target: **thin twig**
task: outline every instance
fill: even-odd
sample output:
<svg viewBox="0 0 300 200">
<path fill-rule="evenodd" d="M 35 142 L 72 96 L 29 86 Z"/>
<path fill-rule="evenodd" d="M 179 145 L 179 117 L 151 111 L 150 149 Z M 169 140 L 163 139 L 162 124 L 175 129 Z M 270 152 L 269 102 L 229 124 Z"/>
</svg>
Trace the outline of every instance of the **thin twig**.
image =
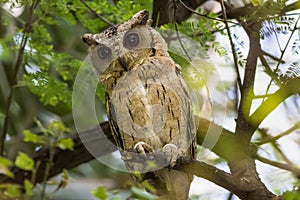
<svg viewBox="0 0 300 200">
<path fill-rule="evenodd" d="M 111 26 L 112 26 L 116 25 L 105 18 L 101 15 L 97 13 L 97 11 L 90 7 L 84 0 L 80 0 L 81 3 L 82 1 L 82 5 L 83 4 L 92 12 L 100 19 L 104 22 Z"/>
<path fill-rule="evenodd" d="M 183 0 L 179 0 L 180 3 L 187 9 L 192 13 L 205 18 L 221 22 L 225 22 L 227 20 L 224 20 L 217 18 L 210 17 L 204 14 L 199 13 L 195 11 L 191 8 L 187 6 L 184 2 L 181 1 Z M 231 23 L 236 25 L 240 25 L 241 24 L 232 21 L 228 21 Z"/>
<path fill-rule="evenodd" d="M 49 149 L 49 159 L 47 161 L 45 169 L 43 182 L 42 187 L 41 198 L 42 200 L 46 199 L 46 191 L 47 181 L 49 177 L 50 170 L 53 165 L 53 163 L 55 152 L 55 146 L 52 144 L 50 144 Z"/>
<path fill-rule="evenodd" d="M 279 154 L 286 163 L 291 166 L 294 165 L 282 150 L 280 147 L 280 146 L 277 141 L 273 141 L 275 142 L 271 142 L 272 146 Z"/>
<path fill-rule="evenodd" d="M 272 142 L 276 141 L 281 138 L 291 133 L 300 128 L 300 122 L 297 123 L 287 130 L 276 136 L 269 138 L 266 139 L 258 142 L 254 142 L 256 143 L 254 144 L 261 145 Z"/>
<path fill-rule="evenodd" d="M 276 82 L 279 86 L 281 84 L 280 80 L 277 76 L 272 70 L 268 63 L 262 54 L 260 54 L 259 57 L 261 62 L 265 69 L 265 72 L 276 81 Z"/>
<path fill-rule="evenodd" d="M 285 154 L 281 149 L 279 146 L 281 145 L 279 145 L 277 140 L 273 140 L 275 141 L 270 141 L 271 146 L 273 147 L 286 163 L 292 166 L 293 165 L 294 165 Z M 262 135 L 263 133 L 264 137 L 265 138 L 272 138 L 272 136 L 269 136 L 271 135 L 267 133 L 265 129 L 259 129 Z M 255 143 L 253 144 L 257 144 L 259 143 Z M 267 140 L 267 139 L 263 139 L 266 140 Z"/>
<path fill-rule="evenodd" d="M 231 35 L 230 29 L 228 24 L 227 17 L 225 9 L 224 2 L 225 1 L 221 0 L 222 16 L 223 16 L 225 25 L 228 35 L 231 47 L 234 61 L 234 64 L 237 76 L 237 81 L 240 91 L 242 87 L 241 78 L 238 67 L 238 59 L 236 53 L 235 48 Z"/>
<path fill-rule="evenodd" d="M 280 50 L 281 52 L 282 50 L 279 40 L 278 35 L 276 31 L 274 31 L 275 36 L 276 40 L 277 43 Z M 274 23 L 271 22 L 270 24 L 272 29 L 275 30 Z"/>
<path fill-rule="evenodd" d="M 10 110 L 11 105 L 13 100 L 14 87 L 17 83 L 18 79 L 18 74 L 22 64 L 26 45 L 29 38 L 28 33 L 32 32 L 32 25 L 34 9 L 36 8 L 39 3 L 39 0 L 37 0 L 35 3 L 33 2 L 29 9 L 29 16 L 28 21 L 25 26 L 23 32 L 22 39 L 20 44 L 20 48 L 18 54 L 17 60 L 15 64 L 14 69 L 12 80 L 12 83 L 10 89 L 10 93 L 7 99 L 7 104 L 5 112 L 5 116 L 2 134 L 1 136 L 0 149 L 0 156 L 3 156 L 4 154 L 5 142 L 8 131 L 9 126 Z"/>
<path fill-rule="evenodd" d="M 296 30 L 298 30 L 297 24 L 298 24 L 300 18 L 300 14 L 296 22 L 295 23 L 294 27 L 283 50 L 280 49 L 281 53 L 279 60 L 283 60 L 283 57 L 290 42 L 292 38 L 292 37 Z M 273 81 L 275 80 L 271 77 L 271 79 L 268 85 L 266 91 L 266 95 L 269 91 Z M 274 71 L 275 74 L 278 70 L 281 63 L 281 62 L 278 61 L 278 62 Z"/>
<path fill-rule="evenodd" d="M 297 77 L 290 80 L 284 85 L 280 86 L 280 88 L 270 96 L 263 102 L 261 104 L 254 112 L 250 117 L 249 119 L 252 123 L 252 130 L 256 130 L 265 118 L 272 112 L 286 99 L 291 96 L 296 94 L 300 94 L 299 90 L 298 85 L 300 85 L 300 77 Z"/>
<path fill-rule="evenodd" d="M 276 161 L 270 160 L 268 159 L 257 155 L 256 158 L 258 160 L 269 165 L 282 169 L 289 171 L 293 173 L 297 176 L 299 176 L 300 174 L 300 169 L 292 166 L 288 164 L 282 163 Z"/>
<path fill-rule="evenodd" d="M 226 27 L 219 29 L 218 28 L 213 30 L 210 30 L 211 35 L 212 34 L 224 31 L 225 29 L 226 31 Z M 203 32 L 200 32 L 196 33 L 192 35 L 193 37 L 197 36 L 201 36 L 204 35 Z M 233 28 L 237 26 L 238 25 L 233 25 L 228 28 Z"/>
<path fill-rule="evenodd" d="M 232 200 L 234 196 L 234 193 L 230 192 L 227 198 L 227 200 Z"/>
<path fill-rule="evenodd" d="M 175 0 L 173 0 L 174 10 L 174 14 L 173 12 L 174 16 L 174 24 L 176 32 L 177 37 L 181 47 L 186 55 L 188 57 L 189 61 L 193 61 L 192 60 L 188 53 L 183 45 L 183 44 L 179 35 L 179 33 L 176 21 L 176 16 L 177 6 Z"/>
<path fill-rule="evenodd" d="M 271 53 L 265 52 L 263 49 L 262 51 L 263 55 L 267 56 L 274 60 L 275 61 L 276 61 L 282 64 L 285 64 L 285 61 L 283 60 L 279 60 L 281 59 L 275 56 L 270 54 Z"/>
<path fill-rule="evenodd" d="M 258 99 L 270 97 L 274 94 L 265 94 L 263 95 L 255 95 L 254 94 L 253 99 Z"/>
</svg>

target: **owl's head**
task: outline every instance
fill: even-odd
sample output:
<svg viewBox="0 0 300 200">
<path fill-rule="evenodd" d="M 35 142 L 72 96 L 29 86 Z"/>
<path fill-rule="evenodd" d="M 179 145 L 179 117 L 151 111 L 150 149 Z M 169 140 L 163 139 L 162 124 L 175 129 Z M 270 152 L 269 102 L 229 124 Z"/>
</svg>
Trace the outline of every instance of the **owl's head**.
<svg viewBox="0 0 300 200">
<path fill-rule="evenodd" d="M 130 70 L 136 67 L 148 58 L 155 55 L 164 56 L 168 56 L 167 50 L 167 46 L 164 40 L 161 36 L 155 29 L 150 27 L 149 12 L 144 9 L 136 14 L 128 21 L 111 27 L 100 33 L 94 34 L 84 34 L 82 38 L 85 43 L 89 45 L 89 51 L 93 66 L 98 74 L 103 77 L 100 79 L 103 79 L 110 74 L 123 70 Z"/>
</svg>

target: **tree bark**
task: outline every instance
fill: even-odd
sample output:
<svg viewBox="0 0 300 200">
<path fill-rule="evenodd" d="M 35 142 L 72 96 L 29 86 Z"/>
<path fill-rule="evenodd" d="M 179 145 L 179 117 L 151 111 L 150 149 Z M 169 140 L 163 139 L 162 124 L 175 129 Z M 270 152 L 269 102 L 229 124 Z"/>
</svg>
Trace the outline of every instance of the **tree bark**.
<svg viewBox="0 0 300 200">
<path fill-rule="evenodd" d="M 254 175 L 252 174 L 242 174 L 238 176 L 225 172 L 213 166 L 209 165 L 204 162 L 192 160 L 185 160 L 181 157 L 174 166 L 174 170 L 183 171 L 206 179 L 232 192 L 242 199 L 256 199 L 261 196 L 261 199 L 281 199 L 268 191 L 265 187 L 261 187 L 260 190 L 253 191 L 254 186 L 250 183 L 251 179 L 248 178 Z M 100 125 L 105 134 L 106 135 L 102 135 L 98 126 L 90 129 L 78 134 L 76 133 L 72 138 L 75 145 L 73 151 L 56 149 L 54 159 L 54 163 L 50 171 L 49 177 L 52 177 L 60 173 L 65 169 L 70 169 L 89 161 L 95 159 L 85 147 L 80 139 L 79 135 L 84 134 L 90 139 L 90 145 L 96 145 L 100 148 L 98 157 L 112 152 L 117 149 L 107 148 L 112 146 L 107 144 L 107 137 L 112 139 L 108 122 L 105 122 Z M 236 157 L 237 151 L 234 144 L 238 143 L 233 133 L 225 129 L 223 129 L 219 139 L 212 150 L 215 153 L 226 160 L 229 160 Z M 11 169 L 15 176 L 15 179 L 10 179 L 4 176 L 0 176 L 0 182 L 4 182 L 17 183 L 22 185 L 25 179 L 31 179 L 31 172 L 20 170 L 17 166 Z M 41 161 L 41 166 L 37 173 L 37 177 L 36 182 L 39 183 L 43 181 L 45 167 L 48 157 L 48 149 L 43 149 L 31 157 L 36 161 Z M 207 133 L 209 126 L 219 126 L 205 119 L 199 119 L 199 128 L 197 134 L 197 140 L 200 145 L 202 143 Z M 251 155 L 247 155 L 250 160 Z"/>
</svg>

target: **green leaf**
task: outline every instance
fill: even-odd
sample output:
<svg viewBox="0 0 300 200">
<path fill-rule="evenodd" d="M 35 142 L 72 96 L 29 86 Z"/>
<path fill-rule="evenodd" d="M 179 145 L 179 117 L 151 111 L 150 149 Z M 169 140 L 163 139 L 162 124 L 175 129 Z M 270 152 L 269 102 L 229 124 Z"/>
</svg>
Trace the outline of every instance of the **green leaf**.
<svg viewBox="0 0 300 200">
<path fill-rule="evenodd" d="M 300 199 L 300 191 L 298 190 L 292 190 L 294 191 L 289 191 L 285 192 L 282 196 L 284 200 L 296 200 Z"/>
<path fill-rule="evenodd" d="M 62 179 L 63 178 L 65 180 L 70 180 L 71 179 L 67 170 L 65 169 L 63 169 Z"/>
<path fill-rule="evenodd" d="M 0 174 L 6 175 L 7 176 L 11 178 L 14 178 L 14 174 L 9 170 L 9 166 L 13 165 L 11 164 L 13 163 L 9 160 L 5 158 L 1 157 L 0 158 Z"/>
<path fill-rule="evenodd" d="M 4 166 L 3 165 L 2 167 L 0 163 L 0 175 L 1 174 L 5 175 L 11 178 L 14 178 L 14 174 L 10 171 L 8 167 Z"/>
<path fill-rule="evenodd" d="M 8 167 L 12 165 L 12 161 L 9 160 L 9 159 L 2 157 L 0 157 L 0 164 L 1 164 Z"/>
<path fill-rule="evenodd" d="M 25 130 L 23 131 L 24 137 L 24 141 L 27 142 L 31 142 L 37 144 L 42 144 L 46 143 L 45 137 L 41 136 L 39 136 L 30 132 L 29 130 Z"/>
<path fill-rule="evenodd" d="M 21 169 L 30 171 L 34 169 L 34 160 L 32 159 L 26 154 L 22 152 L 19 152 L 19 154 L 16 159 L 15 164 L 15 165 Z"/>
<path fill-rule="evenodd" d="M 155 200 L 159 198 L 157 196 L 147 192 L 147 191 L 144 190 L 146 189 L 141 189 L 133 186 L 132 188 L 131 186 L 131 190 L 135 198 L 136 196 L 139 200 L 140 199 Z"/>
<path fill-rule="evenodd" d="M 121 200 L 123 199 L 117 196 L 114 197 L 112 197 L 111 200 Z"/>
<path fill-rule="evenodd" d="M 29 180 L 25 179 L 24 184 L 25 192 L 26 196 L 32 196 L 33 192 L 32 193 L 33 189 L 33 185 Z"/>
<path fill-rule="evenodd" d="M 141 185 L 147 190 L 153 193 L 157 192 L 156 191 L 156 190 L 153 185 L 152 185 L 146 180 L 142 182 Z"/>
<path fill-rule="evenodd" d="M 259 6 L 263 4 L 264 3 L 263 0 L 250 0 L 251 3 L 255 6 Z"/>
<path fill-rule="evenodd" d="M 6 188 L 5 195 L 11 198 L 16 198 L 21 197 L 21 193 L 22 194 L 20 189 L 19 186 L 19 185 L 12 184 L 8 184 L 7 186 L 6 184 Z"/>
<path fill-rule="evenodd" d="M 103 186 L 101 186 L 96 189 L 92 191 L 92 194 L 97 198 L 101 200 L 105 200 L 107 197 L 106 188 Z"/>
<path fill-rule="evenodd" d="M 70 138 L 66 138 L 58 140 L 58 141 L 56 145 L 57 147 L 63 150 L 68 150 L 66 149 L 71 150 L 73 150 L 74 144 L 73 140 Z"/>
<path fill-rule="evenodd" d="M 48 75 L 48 72 L 40 71 L 39 72 L 33 73 L 29 73 L 25 75 L 24 75 L 22 84 L 25 84 L 29 89 L 32 93 L 37 95 L 40 97 L 40 101 L 45 105 L 48 105 L 55 106 L 59 103 L 62 102 L 66 104 L 70 107 L 71 107 L 71 103 L 72 95 L 71 91 L 67 83 L 63 82 L 56 78 Z"/>
<path fill-rule="evenodd" d="M 50 124 L 48 127 L 48 129 L 52 130 L 51 131 L 56 133 L 58 135 L 56 136 L 60 136 L 64 133 L 70 132 L 70 130 L 66 127 L 65 126 L 61 121 L 55 121 L 51 123 Z"/>
</svg>

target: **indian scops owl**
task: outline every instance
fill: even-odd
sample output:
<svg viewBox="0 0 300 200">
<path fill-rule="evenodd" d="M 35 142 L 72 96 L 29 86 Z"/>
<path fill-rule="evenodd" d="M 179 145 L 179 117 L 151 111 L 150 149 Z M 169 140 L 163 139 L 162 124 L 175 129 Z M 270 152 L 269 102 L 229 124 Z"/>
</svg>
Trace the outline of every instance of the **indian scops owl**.
<svg viewBox="0 0 300 200">
<path fill-rule="evenodd" d="M 195 158 L 195 126 L 191 103 L 187 86 L 181 74 L 181 68 L 172 59 L 167 52 L 168 48 L 166 43 L 158 31 L 149 26 L 149 14 L 147 10 L 142 10 L 133 16 L 129 21 L 113 26 L 98 34 L 84 34 L 83 41 L 89 45 L 89 51 L 94 70 L 99 78 L 100 82 L 104 85 L 106 93 L 106 107 L 108 116 L 114 139 L 129 170 L 132 171 L 140 171 L 145 172 L 146 167 L 135 163 L 134 158 L 131 160 L 125 157 L 127 151 L 135 152 L 150 158 L 153 152 L 161 152 L 165 157 L 166 163 L 156 163 L 157 169 L 167 167 L 172 168 L 179 157 Z M 169 189 L 172 189 L 172 184 L 169 184 Z"/>
</svg>

